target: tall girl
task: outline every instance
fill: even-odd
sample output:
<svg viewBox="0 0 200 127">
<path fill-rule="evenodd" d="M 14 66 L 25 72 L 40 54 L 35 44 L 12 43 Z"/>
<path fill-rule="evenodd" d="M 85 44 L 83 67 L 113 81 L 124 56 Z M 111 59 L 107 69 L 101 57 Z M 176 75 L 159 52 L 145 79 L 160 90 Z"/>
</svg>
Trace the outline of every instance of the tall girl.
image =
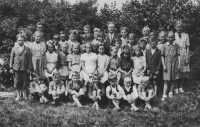
<svg viewBox="0 0 200 127">
<path fill-rule="evenodd" d="M 159 41 L 157 45 L 157 47 L 160 51 L 164 48 L 163 47 L 167 40 L 166 37 L 166 32 L 165 31 L 161 31 L 159 34 Z"/>
<path fill-rule="evenodd" d="M 72 52 L 72 45 L 74 44 L 78 44 L 80 43 L 76 41 L 77 37 L 77 32 L 75 30 L 71 30 L 70 32 L 69 39 L 67 42 L 68 46 L 68 53 L 71 54 Z"/>
<path fill-rule="evenodd" d="M 47 83 L 49 84 L 51 80 L 52 82 L 53 73 L 57 71 L 56 68 L 57 68 L 58 58 L 58 54 L 54 52 L 54 45 L 51 43 L 48 45 L 47 46 L 48 51 L 47 51 L 45 56 L 46 58 L 45 63 L 46 61 L 45 68 L 45 76 L 47 80 Z"/>
<path fill-rule="evenodd" d="M 177 83 L 177 85 L 175 91 L 176 94 L 180 93 L 178 92 L 182 93 L 184 92 L 182 88 L 184 82 L 185 74 L 186 72 L 190 72 L 189 63 L 189 47 L 190 45 L 189 38 L 188 34 L 184 33 L 183 30 L 183 25 L 182 21 L 178 21 L 176 24 L 175 28 L 176 30 L 175 37 L 176 43 L 179 47 L 180 51 L 180 64 L 181 62 L 180 67 L 180 81 L 179 85 L 180 83 L 179 87 Z"/>
<path fill-rule="evenodd" d="M 171 84 L 171 88 L 169 93 L 169 97 L 173 97 L 173 93 L 175 82 L 178 78 L 179 80 L 179 73 L 178 73 L 180 66 L 180 55 L 178 47 L 174 42 L 174 33 L 173 31 L 169 31 L 168 34 L 168 38 L 167 36 L 168 41 L 164 46 L 162 51 L 161 54 L 162 61 L 163 67 L 163 78 L 165 82 L 164 85 L 162 100 L 164 101 L 167 96 L 168 86 L 169 88 L 170 82 Z"/>
<path fill-rule="evenodd" d="M 44 79 L 45 77 L 44 68 L 45 70 L 45 60 L 46 48 L 46 44 L 43 42 L 41 42 L 41 38 L 42 34 L 40 31 L 36 31 L 35 34 L 35 40 L 31 45 L 30 49 L 32 54 L 32 61 L 34 72 L 41 78 L 39 79 Z"/>
<path fill-rule="evenodd" d="M 76 45 L 73 45 L 72 49 L 73 53 L 71 54 L 69 54 L 68 59 L 68 65 L 70 70 L 69 79 L 71 79 L 72 75 L 72 73 L 76 71 L 76 72 L 80 73 L 81 69 L 81 63 L 80 58 L 81 56 L 79 52 L 80 52 L 80 45 L 78 44 L 74 44 Z"/>
<path fill-rule="evenodd" d="M 127 76 L 131 77 L 131 75 L 133 68 L 133 62 L 130 56 L 130 51 L 128 47 L 124 49 L 121 55 L 121 58 L 119 62 L 118 77 L 117 75 L 118 81 L 119 84 L 120 82 L 121 81 L 119 80 L 124 79 L 125 76 Z"/>
<path fill-rule="evenodd" d="M 65 82 L 65 85 L 67 85 L 69 72 L 68 63 L 68 46 L 66 42 L 65 44 L 62 44 L 61 48 L 62 46 L 62 51 L 59 55 L 59 59 L 58 70 L 59 71 L 61 80 Z"/>
<path fill-rule="evenodd" d="M 90 81 L 92 76 L 96 70 L 97 68 L 97 56 L 96 54 L 91 52 L 91 44 L 87 43 L 86 46 L 86 53 L 82 54 L 80 60 L 81 60 L 82 72 L 81 71 L 84 81 L 85 79 L 85 85 L 87 85 Z"/>
<path fill-rule="evenodd" d="M 146 71 L 146 65 L 147 67 L 146 62 L 146 58 L 142 55 L 142 51 L 140 47 L 141 46 L 136 46 L 135 48 L 135 52 L 136 56 L 132 57 L 134 69 L 133 70 L 132 76 L 133 78 L 133 82 L 138 85 L 140 84 L 144 76 L 144 72 Z"/>
</svg>

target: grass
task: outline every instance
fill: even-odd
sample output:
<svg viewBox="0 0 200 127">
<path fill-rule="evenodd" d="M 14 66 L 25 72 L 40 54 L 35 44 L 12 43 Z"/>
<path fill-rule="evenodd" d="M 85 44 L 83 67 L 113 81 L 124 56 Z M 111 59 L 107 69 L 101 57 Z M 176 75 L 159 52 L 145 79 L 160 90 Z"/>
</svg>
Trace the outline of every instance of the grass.
<svg viewBox="0 0 200 127">
<path fill-rule="evenodd" d="M 136 112 L 130 111 L 129 108 L 126 108 L 120 112 L 116 112 L 109 109 L 103 109 L 96 111 L 90 108 L 90 104 L 87 108 L 81 109 L 75 107 L 71 107 L 68 103 L 64 103 L 60 106 L 56 107 L 49 104 L 45 105 L 42 105 L 35 101 L 30 100 L 26 101 L 16 102 L 15 103 L 14 98 L 0 98 L 0 126 L 3 127 L 97 127 L 101 126 L 106 127 L 128 127 L 132 126 L 141 127 L 173 127 L 195 127 L 200 126 L 200 81 L 192 82 L 192 80 L 187 80 L 185 88 L 187 93 L 178 95 L 171 99 L 167 99 L 165 103 L 161 103 L 160 99 L 156 99 L 156 105 L 161 109 L 157 112 L 150 112 L 152 111 L 144 112 L 145 111 Z"/>
</svg>

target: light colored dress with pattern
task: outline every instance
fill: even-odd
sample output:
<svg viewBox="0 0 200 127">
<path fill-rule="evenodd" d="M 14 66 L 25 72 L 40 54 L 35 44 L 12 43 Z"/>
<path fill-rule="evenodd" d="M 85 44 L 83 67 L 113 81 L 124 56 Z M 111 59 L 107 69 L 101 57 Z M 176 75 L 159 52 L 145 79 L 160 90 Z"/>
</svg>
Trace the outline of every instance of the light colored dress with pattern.
<svg viewBox="0 0 200 127">
<path fill-rule="evenodd" d="M 140 84 L 144 76 L 144 74 L 143 74 L 138 77 L 136 75 L 141 73 L 143 71 L 144 67 L 148 66 L 146 64 L 146 57 L 142 56 L 139 57 L 135 56 L 136 57 L 132 57 L 134 68 L 132 74 L 133 82 L 137 84 Z"/>
<path fill-rule="evenodd" d="M 187 54 L 186 47 L 189 47 L 190 45 L 189 38 L 188 34 L 184 33 L 181 33 L 181 39 L 178 34 L 179 33 L 175 33 L 175 37 L 176 41 L 174 42 L 178 45 L 180 52 L 180 66 L 181 70 L 179 71 L 184 72 L 190 72 L 189 64 L 186 64 Z"/>
<path fill-rule="evenodd" d="M 91 52 L 90 54 L 86 53 L 82 54 L 80 60 L 85 62 L 85 68 L 87 72 L 87 73 L 91 74 L 95 72 L 96 67 L 97 55 L 96 54 Z M 90 77 L 82 70 L 81 72 L 82 78 L 86 81 L 90 81 Z"/>
<path fill-rule="evenodd" d="M 98 66 L 97 69 L 99 73 L 102 73 L 106 66 L 108 67 L 109 63 L 109 56 L 104 54 L 105 55 L 102 55 L 98 54 L 97 63 Z M 103 77 L 101 77 L 101 83 L 103 83 L 108 80 L 108 73 L 106 70 L 103 75 Z"/>
<path fill-rule="evenodd" d="M 58 71 L 59 71 L 61 78 L 61 80 L 66 80 L 67 79 L 69 74 L 68 63 L 68 55 L 65 55 L 62 51 L 59 55 L 59 61 L 60 59 L 59 63 L 60 61 L 59 66 L 60 66 Z"/>
<path fill-rule="evenodd" d="M 80 72 L 81 67 L 81 63 L 80 59 L 81 55 L 79 54 L 73 54 L 75 53 L 68 55 L 68 60 L 66 61 L 71 62 L 71 67 L 73 68 L 73 72 L 74 71 Z M 73 78 L 72 77 L 72 72 L 73 74 L 72 70 L 69 74 L 69 79 Z"/>
<path fill-rule="evenodd" d="M 32 61 L 34 72 L 42 79 L 46 78 L 45 77 L 44 69 L 45 67 L 45 58 L 46 48 L 46 44 L 43 42 L 38 43 L 34 42 L 30 45 L 30 48 L 32 56 Z"/>
<path fill-rule="evenodd" d="M 52 53 L 46 52 L 46 66 L 50 71 L 54 68 L 58 61 L 58 54 L 54 52 Z M 45 77 L 49 78 L 47 77 L 53 77 L 53 73 L 57 71 L 56 68 L 55 68 L 50 75 L 47 71 L 46 69 L 45 72 Z"/>
</svg>

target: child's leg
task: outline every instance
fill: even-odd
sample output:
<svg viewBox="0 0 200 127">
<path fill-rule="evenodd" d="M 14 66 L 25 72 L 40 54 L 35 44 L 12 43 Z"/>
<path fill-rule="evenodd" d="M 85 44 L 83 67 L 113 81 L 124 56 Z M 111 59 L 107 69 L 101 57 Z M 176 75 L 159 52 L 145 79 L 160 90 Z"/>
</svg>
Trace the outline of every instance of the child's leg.
<svg viewBox="0 0 200 127">
<path fill-rule="evenodd" d="M 117 82 L 119 86 L 120 84 L 121 76 L 121 72 L 118 72 L 117 75 Z"/>
<path fill-rule="evenodd" d="M 169 82 L 170 81 L 165 81 L 164 83 L 163 94 L 163 98 L 166 98 L 167 97 L 167 93 Z"/>
<path fill-rule="evenodd" d="M 157 79 L 153 79 L 154 88 L 155 96 L 157 96 L 158 88 L 158 83 Z"/>
<path fill-rule="evenodd" d="M 15 100 L 17 101 L 20 100 L 20 96 L 21 98 L 20 94 L 21 90 L 19 89 L 17 89 L 16 92 L 17 92 L 17 96 Z"/>
<path fill-rule="evenodd" d="M 174 88 L 175 86 L 176 80 L 172 80 L 174 81 L 171 81 L 171 86 L 169 95 L 170 95 L 171 98 L 173 95 Z"/>
<path fill-rule="evenodd" d="M 117 109 L 115 110 L 119 110 L 120 109 L 118 100 L 112 100 L 112 104 L 113 103 L 115 107 L 114 110 Z"/>
<path fill-rule="evenodd" d="M 77 95 L 72 95 L 72 97 L 74 101 L 77 105 L 79 107 L 83 107 L 79 100 L 76 96 Z"/>
</svg>

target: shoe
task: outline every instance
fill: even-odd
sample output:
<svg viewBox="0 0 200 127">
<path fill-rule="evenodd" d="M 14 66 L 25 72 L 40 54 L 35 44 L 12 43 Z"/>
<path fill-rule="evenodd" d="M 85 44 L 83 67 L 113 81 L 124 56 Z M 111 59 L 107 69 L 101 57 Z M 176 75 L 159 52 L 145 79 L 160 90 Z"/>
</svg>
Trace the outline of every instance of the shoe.
<svg viewBox="0 0 200 127">
<path fill-rule="evenodd" d="M 179 88 L 179 92 L 182 93 L 184 93 L 184 90 L 181 88 Z"/>
<path fill-rule="evenodd" d="M 179 90 L 177 89 L 175 89 L 175 94 L 179 94 Z"/>
<path fill-rule="evenodd" d="M 167 97 L 167 95 L 163 95 L 161 100 L 164 101 L 165 101 L 165 100 Z"/>
<path fill-rule="evenodd" d="M 173 97 L 173 93 L 171 92 L 169 92 L 169 97 L 172 98 Z"/>
</svg>

